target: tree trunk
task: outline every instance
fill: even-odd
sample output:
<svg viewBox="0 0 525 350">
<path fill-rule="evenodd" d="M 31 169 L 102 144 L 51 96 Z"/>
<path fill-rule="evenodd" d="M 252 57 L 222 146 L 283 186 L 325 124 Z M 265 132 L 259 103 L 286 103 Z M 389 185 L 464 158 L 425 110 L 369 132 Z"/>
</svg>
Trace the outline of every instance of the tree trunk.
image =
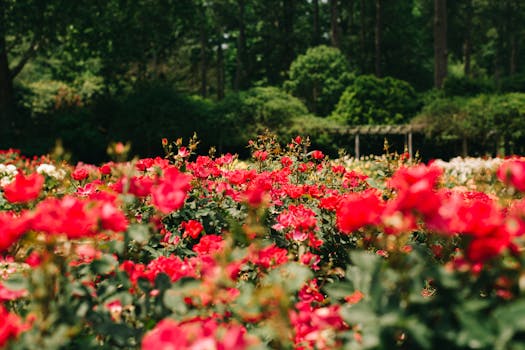
<svg viewBox="0 0 525 350">
<path fill-rule="evenodd" d="M 446 0 L 434 0 L 434 80 L 436 88 L 442 88 L 444 80 L 447 74 L 447 62 L 448 58 L 447 47 L 447 25 L 446 4 Z"/>
<path fill-rule="evenodd" d="M 315 46 L 319 45 L 320 41 L 320 37 L 319 18 L 319 0 L 313 0 L 313 37 L 312 42 L 314 46 Z"/>
<path fill-rule="evenodd" d="M 348 12 L 347 25 L 347 30 L 345 31 L 345 35 L 349 35 L 352 33 L 354 25 L 354 0 L 348 0 L 346 5 L 347 5 Z"/>
<path fill-rule="evenodd" d="M 12 125 L 11 115 L 12 109 L 14 105 L 13 81 L 9 67 L 6 44 L 5 37 L 5 32 L 2 24 L 0 24 L 0 120 L 3 129 Z"/>
<path fill-rule="evenodd" d="M 517 68 L 517 42 L 515 33 L 513 33 L 512 32 L 510 41 L 511 49 L 510 55 L 509 70 L 509 75 L 511 76 L 515 75 Z"/>
<path fill-rule="evenodd" d="M 283 53 L 283 60 L 281 68 L 281 71 L 287 71 L 294 58 L 294 37 L 293 33 L 294 23 L 294 19 L 295 7 L 294 0 L 284 0 L 283 3 Z"/>
<path fill-rule="evenodd" d="M 244 60 L 246 44 L 245 31 L 245 0 L 238 0 L 237 2 L 239 9 L 238 27 L 239 31 L 239 35 L 237 39 L 237 44 L 236 67 L 236 71 L 234 83 L 234 90 L 237 91 L 241 89 L 244 85 L 245 71 L 244 73 L 245 67 L 244 68 L 245 63 Z"/>
<path fill-rule="evenodd" d="M 505 61 L 503 57 L 504 53 L 504 49 L 505 27 L 506 22 L 495 22 L 497 33 L 494 54 L 494 79 L 497 89 L 501 89 L 501 79 L 503 74 L 506 67 Z M 493 1 L 493 11 L 496 11 L 496 13 L 503 17 L 507 15 L 503 6 L 504 4 L 500 1 Z"/>
<path fill-rule="evenodd" d="M 334 47 L 341 48 L 341 30 L 339 22 L 339 17 L 338 0 L 330 0 L 331 27 L 331 42 Z"/>
<path fill-rule="evenodd" d="M 201 96 L 206 99 L 207 95 L 207 88 L 208 90 L 207 81 L 208 68 L 207 55 L 206 51 L 207 49 L 207 37 L 205 27 L 201 25 L 200 32 L 200 48 L 201 82 Z"/>
<path fill-rule="evenodd" d="M 381 57 L 382 51 L 381 53 L 382 33 L 382 0 L 376 0 L 375 3 L 376 14 L 375 29 L 375 74 L 377 77 L 381 77 Z"/>
<path fill-rule="evenodd" d="M 221 29 L 219 32 L 219 38 L 217 48 L 217 100 L 222 100 L 225 94 L 224 71 L 224 57 L 222 45 L 223 33 Z"/>
<path fill-rule="evenodd" d="M 365 11 L 366 7 L 365 4 L 365 0 L 360 0 L 360 36 L 359 34 L 360 42 L 361 56 L 362 60 L 361 65 L 363 67 L 368 66 L 366 51 L 366 20 Z"/>
<path fill-rule="evenodd" d="M 520 14 L 520 1 L 509 1 L 507 4 L 508 17 L 508 22 L 510 27 L 508 31 L 509 39 L 510 52 L 509 53 L 509 75 L 514 76 L 517 70 L 518 46 L 518 42 L 516 37 L 516 33 L 520 31 L 520 24 L 516 14 Z"/>
<path fill-rule="evenodd" d="M 465 40 L 463 47 L 464 61 L 464 74 L 467 78 L 471 76 L 471 56 L 472 50 L 471 41 L 470 37 L 466 37 Z"/>
<path fill-rule="evenodd" d="M 472 43 L 472 19 L 473 13 L 472 0 L 468 0 L 467 2 L 465 14 L 465 36 L 463 45 L 464 67 L 464 74 L 467 78 L 471 76 L 471 65 Z"/>
</svg>

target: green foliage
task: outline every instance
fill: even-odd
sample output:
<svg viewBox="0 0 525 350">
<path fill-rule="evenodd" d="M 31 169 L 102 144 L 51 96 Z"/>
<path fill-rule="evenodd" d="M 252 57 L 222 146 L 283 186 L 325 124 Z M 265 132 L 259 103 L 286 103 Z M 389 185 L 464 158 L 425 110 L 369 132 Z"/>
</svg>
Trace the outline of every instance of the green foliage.
<svg viewBox="0 0 525 350">
<path fill-rule="evenodd" d="M 266 129 L 270 129 L 279 135 L 286 134 L 297 118 L 307 115 L 308 111 L 302 102 L 298 99 L 275 87 L 257 87 L 246 91 L 229 95 L 223 100 L 218 103 L 216 109 L 215 122 L 213 126 L 214 131 L 219 134 L 219 146 L 227 145 L 234 148 L 244 146 L 249 139 L 254 138 Z"/>
<path fill-rule="evenodd" d="M 102 101 L 96 106 L 105 117 L 107 123 L 107 133 L 111 140 L 120 141 L 131 141 L 133 153 L 145 156 L 161 152 L 160 140 L 164 137 L 171 137 L 175 134 L 187 139 L 195 132 L 204 139 L 208 139 L 213 145 L 213 126 L 208 125 L 211 119 L 212 107 L 210 102 L 197 96 L 190 96 L 180 92 L 172 84 L 156 81 L 149 83 L 141 84 L 131 91 L 118 97 L 114 100 Z"/>
<path fill-rule="evenodd" d="M 344 92 L 331 117 L 338 120 L 343 123 L 352 125 L 371 124 L 399 124 L 408 121 L 417 111 L 419 107 L 419 103 L 415 91 L 409 83 L 389 77 L 381 78 L 369 75 L 363 75 L 356 78 L 352 84 Z"/>
<path fill-rule="evenodd" d="M 326 116 L 330 114 L 342 93 L 346 87 L 353 79 L 348 62 L 344 55 L 336 48 L 325 46 L 320 46 L 308 49 L 306 53 L 297 57 L 290 67 L 289 75 L 290 79 L 284 83 L 284 88 L 304 101 L 312 113 L 322 116 Z"/>
<path fill-rule="evenodd" d="M 332 156 L 337 156 L 338 152 L 342 145 L 344 145 L 347 140 L 339 140 L 331 130 L 341 126 L 338 122 L 332 119 L 319 117 L 309 114 L 293 117 L 290 127 L 281 131 L 280 135 L 282 140 L 287 141 L 298 135 L 304 135 L 310 138 L 312 148 L 316 149 L 320 149 L 326 152 Z"/>
<path fill-rule="evenodd" d="M 480 78 L 471 78 L 463 76 L 462 77 L 450 76 L 444 80 L 443 88 L 445 95 L 449 97 L 454 96 L 472 96 L 477 95 L 483 93 L 490 93 L 494 91 L 493 84 L 486 79 Z"/>
<path fill-rule="evenodd" d="M 525 133 L 525 94 L 519 93 L 511 93 L 499 95 L 481 95 L 469 98 L 443 98 L 434 100 L 425 106 L 422 111 L 413 121 L 426 123 L 428 134 L 433 136 L 440 140 L 455 140 L 464 139 L 476 142 L 480 145 L 479 152 L 485 151 L 490 153 L 494 151 L 494 146 L 504 142 L 505 153 L 512 153 L 521 151 Z"/>
<path fill-rule="evenodd" d="M 523 74 L 518 74 L 501 79 L 500 83 L 499 84 L 499 91 L 504 92 L 525 92 L 525 74 L 521 73 Z"/>
<path fill-rule="evenodd" d="M 19 87 L 21 94 L 20 104 L 34 115 L 49 114 L 72 107 L 80 107 L 84 105 L 92 103 L 95 98 L 101 95 L 104 89 L 104 83 L 103 78 L 87 72 L 78 76 L 74 81 L 69 83 L 64 81 L 52 80 L 39 80 L 28 82 L 25 81 L 21 82 Z"/>
</svg>

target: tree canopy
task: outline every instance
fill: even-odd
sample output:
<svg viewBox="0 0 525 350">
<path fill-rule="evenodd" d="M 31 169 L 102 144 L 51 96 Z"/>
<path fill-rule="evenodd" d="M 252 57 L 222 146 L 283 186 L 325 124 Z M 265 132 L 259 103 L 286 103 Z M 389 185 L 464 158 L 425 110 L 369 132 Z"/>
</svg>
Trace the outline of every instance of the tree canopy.
<svg viewBox="0 0 525 350">
<path fill-rule="evenodd" d="M 97 112 L 95 129 L 108 134 L 112 108 L 103 109 L 149 86 L 171 87 L 185 96 L 196 95 L 217 102 L 230 95 L 260 87 L 273 87 L 283 89 L 303 101 L 311 114 L 324 117 L 332 114 L 343 92 L 359 76 L 389 77 L 407 82 L 419 93 L 437 87 L 449 95 L 473 96 L 480 93 L 525 91 L 525 51 L 522 46 L 525 29 L 525 7 L 520 0 L 403 0 L 395 1 L 373 0 L 114 0 L 100 1 L 78 0 L 0 0 L 0 115 L 3 128 L 1 138 L 7 140 L 32 123 L 43 122 L 43 116 L 74 107 L 91 108 L 88 114 Z M 140 104 L 145 107 L 157 102 L 153 99 Z"/>
</svg>

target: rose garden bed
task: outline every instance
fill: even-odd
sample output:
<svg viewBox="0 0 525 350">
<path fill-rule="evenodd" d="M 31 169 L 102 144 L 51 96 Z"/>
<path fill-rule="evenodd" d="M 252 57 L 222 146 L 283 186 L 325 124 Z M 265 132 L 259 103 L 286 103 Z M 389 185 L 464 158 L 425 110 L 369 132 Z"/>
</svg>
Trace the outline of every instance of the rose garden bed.
<svg viewBox="0 0 525 350">
<path fill-rule="evenodd" d="M 195 144 L 165 143 L 167 156 L 95 165 L 58 163 L 46 157 L 29 159 L 12 150 L 0 153 L 0 330 L 0 347 L 13 349 L 409 349 L 525 349 L 525 260 L 523 236 L 525 232 L 525 160 L 517 157 L 497 161 L 481 171 L 461 176 L 441 163 L 426 165 L 392 154 L 365 162 L 330 160 L 322 152 L 308 149 L 308 140 L 298 137 L 281 146 L 270 134 L 251 142 L 252 161 L 241 166 L 235 155 L 194 156 Z"/>
</svg>

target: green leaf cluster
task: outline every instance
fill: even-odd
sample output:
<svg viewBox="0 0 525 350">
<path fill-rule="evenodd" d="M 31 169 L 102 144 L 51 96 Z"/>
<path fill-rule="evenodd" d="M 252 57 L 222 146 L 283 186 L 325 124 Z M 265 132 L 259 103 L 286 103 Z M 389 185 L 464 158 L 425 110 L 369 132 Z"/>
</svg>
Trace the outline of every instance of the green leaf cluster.
<svg viewBox="0 0 525 350">
<path fill-rule="evenodd" d="M 381 78 L 369 75 L 363 75 L 355 78 L 353 82 L 343 93 L 331 117 L 346 124 L 352 125 L 375 124 L 399 124 L 407 122 L 418 110 L 420 105 L 415 91 L 409 83 L 391 77 Z"/>
<path fill-rule="evenodd" d="M 525 93 L 509 93 L 497 95 L 484 94 L 473 97 L 440 98 L 432 101 L 424 107 L 422 112 L 413 120 L 418 123 L 423 123 L 427 125 L 427 133 L 443 140 L 452 140 L 465 139 L 476 142 L 486 147 L 504 143 L 505 152 L 519 152 L 525 138 Z"/>
<path fill-rule="evenodd" d="M 305 54 L 299 56 L 292 62 L 289 72 L 289 79 L 284 84 L 285 89 L 303 100 L 307 106 L 310 112 L 320 116 L 326 116 L 330 114 L 342 93 L 348 84 L 352 81 L 353 77 L 347 60 L 341 51 L 336 48 L 323 45 L 308 49 Z"/>
</svg>

